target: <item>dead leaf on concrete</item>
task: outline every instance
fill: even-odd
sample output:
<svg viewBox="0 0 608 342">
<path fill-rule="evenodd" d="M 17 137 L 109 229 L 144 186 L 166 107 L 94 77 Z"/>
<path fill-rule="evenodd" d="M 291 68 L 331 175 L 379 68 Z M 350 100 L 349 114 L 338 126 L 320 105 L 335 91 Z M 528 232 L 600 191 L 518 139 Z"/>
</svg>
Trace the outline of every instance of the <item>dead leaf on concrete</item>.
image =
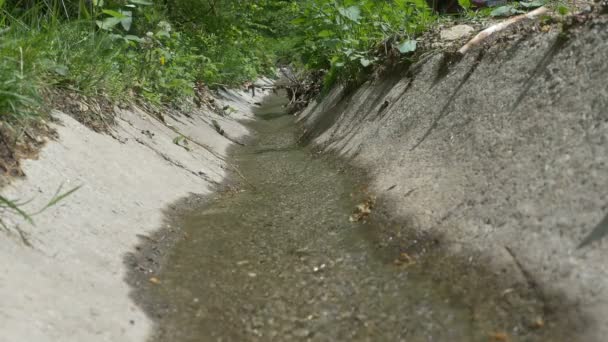
<svg viewBox="0 0 608 342">
<path fill-rule="evenodd" d="M 415 259 L 406 253 L 405 252 L 401 252 L 398 258 L 393 261 L 393 264 L 397 266 L 410 266 L 415 264 L 416 263 Z"/>
<path fill-rule="evenodd" d="M 543 328 L 545 324 L 544 321 L 545 320 L 541 317 L 537 317 L 531 324 L 532 328 L 539 329 Z"/>
<path fill-rule="evenodd" d="M 349 220 L 351 222 L 358 222 L 366 219 L 371 214 L 371 210 L 374 208 L 375 202 L 375 196 L 370 196 L 362 203 L 356 206 L 354 212 L 350 215 Z"/>
<path fill-rule="evenodd" d="M 151 277 L 150 279 L 149 277 L 149 281 L 154 284 L 156 285 L 160 284 L 160 280 L 159 279 L 155 277 Z"/>
<path fill-rule="evenodd" d="M 505 342 L 509 342 L 510 340 L 508 336 L 505 332 L 494 332 L 489 335 L 490 339 L 490 341 Z"/>
</svg>

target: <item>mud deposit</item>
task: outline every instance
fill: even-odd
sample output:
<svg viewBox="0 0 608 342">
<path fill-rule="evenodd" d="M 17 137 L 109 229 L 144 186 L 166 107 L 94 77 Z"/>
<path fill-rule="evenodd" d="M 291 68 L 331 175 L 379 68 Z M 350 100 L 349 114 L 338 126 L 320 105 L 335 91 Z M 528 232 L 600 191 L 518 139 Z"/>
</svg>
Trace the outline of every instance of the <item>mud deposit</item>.
<svg viewBox="0 0 608 342">
<path fill-rule="evenodd" d="M 482 262 L 472 259 L 463 260 L 442 255 L 440 238 L 414 236 L 407 233 L 407 222 L 394 222 L 383 212 L 381 195 L 370 216 L 356 223 L 348 220 L 356 206 L 370 200 L 365 185 L 365 177 L 349 169 L 339 162 L 298 144 L 299 131 L 291 116 L 283 115 L 282 97 L 268 97 L 258 112 L 259 119 L 249 125 L 255 135 L 253 144 L 233 150 L 233 161 L 247 181 L 220 194 L 169 221 L 175 232 L 172 236 L 166 228 L 141 246 L 139 253 L 126 259 L 133 268 L 128 282 L 134 286 L 133 297 L 158 324 L 151 341 L 286 341 L 290 340 L 347 341 L 572 341 L 580 324 L 569 318 L 569 306 L 556 296 L 543 293 L 526 274 L 524 265 L 514 265 L 522 272 L 516 280 L 507 270 L 487 271 Z M 163 245 L 174 245 L 163 255 Z"/>
</svg>

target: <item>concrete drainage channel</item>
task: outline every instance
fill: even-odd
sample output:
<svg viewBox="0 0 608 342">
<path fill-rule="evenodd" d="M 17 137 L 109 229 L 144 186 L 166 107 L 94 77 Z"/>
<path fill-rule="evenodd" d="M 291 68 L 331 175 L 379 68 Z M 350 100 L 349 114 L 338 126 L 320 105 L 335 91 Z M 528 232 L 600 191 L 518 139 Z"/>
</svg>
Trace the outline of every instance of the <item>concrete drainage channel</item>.
<svg viewBox="0 0 608 342">
<path fill-rule="evenodd" d="M 64 190 L 81 185 L 80 189 L 52 208 L 34 217 L 35 226 L 3 212 L 3 221 L 10 229 L 0 232 L 0 311 L 0 342 L 30 341 L 40 342 L 145 341 L 154 323 L 129 299 L 130 287 L 123 281 L 127 270 L 122 258 L 142 239 L 147 241 L 153 232 L 161 226 L 169 232 L 173 228 L 163 225 L 163 212 L 180 203 L 179 199 L 192 193 L 208 196 L 233 168 L 226 158 L 228 147 L 245 136 L 248 131 L 238 121 L 252 118 L 250 109 L 255 101 L 246 91 L 221 90 L 208 93 L 201 107 L 192 104 L 186 112 L 167 108 L 163 113 L 164 122 L 142 108 L 116 109 L 116 124 L 108 135 L 96 133 L 64 113 L 55 112 L 58 139 L 47 143 L 37 160 L 22 160 L 22 168 L 27 176 L 23 179 L 16 179 L 2 190 L 2 196 L 14 199 L 34 199 L 24 207 L 30 213 L 44 206 L 63 182 Z M 213 122 L 221 126 L 225 135 L 220 135 Z M 229 114 L 218 112 L 223 108 L 229 108 Z M 16 225 L 24 235 L 17 234 Z M 28 239 L 29 245 L 22 241 Z"/>
<path fill-rule="evenodd" d="M 225 192 L 193 214 L 184 215 L 175 222 L 186 229 L 188 237 L 179 243 L 157 285 L 138 292 L 139 301 L 158 322 L 156 340 L 280 340 L 535 341 L 603 341 L 606 333 L 608 271 L 601 240 L 579 250 L 578 246 L 606 214 L 606 144 L 608 95 L 604 80 L 607 72 L 606 16 L 568 27 L 566 32 L 534 33 L 536 23 L 527 23 L 507 30 L 455 60 L 451 54 L 433 54 L 405 70 L 393 70 L 354 89 L 335 88 L 320 101 L 310 105 L 298 118 L 305 131 L 303 136 L 316 150 L 294 144 L 295 129 L 288 116 L 268 115 L 251 126 L 258 134 L 255 144 L 232 154 L 250 183 L 243 193 Z M 355 209 L 357 214 L 373 213 L 364 223 L 346 221 Z M 371 210 L 370 193 L 378 196 Z M 348 167 L 329 155 L 348 161 Z"/>
<path fill-rule="evenodd" d="M 373 199 L 367 187 L 369 181 L 366 175 L 327 155 L 319 155 L 297 141 L 301 134 L 292 116 L 282 115 L 282 97 L 269 96 L 257 111 L 258 120 L 248 124 L 255 136 L 250 146 L 234 148 L 231 155 L 245 180 L 238 186 L 226 185 L 223 191 L 187 211 L 169 218 L 170 225 L 180 228 L 161 266 L 155 268 L 154 278 L 144 270 L 158 266 L 157 251 L 166 247 L 156 239 L 140 244 L 139 252 L 126 259 L 133 265 L 146 265 L 143 269 L 132 268 L 129 282 L 135 286 L 133 298 L 158 324 L 151 341 L 275 341 L 296 340 L 334 341 L 343 340 L 427 341 L 543 341 L 573 340 L 581 327 L 581 317 L 574 316 L 564 298 L 540 296 L 534 287 L 487 269 L 487 265 L 446 255 L 435 237 L 420 235 L 395 235 L 395 226 L 408 228 L 409 222 L 391 220 L 384 210 L 383 198 Z"/>
<path fill-rule="evenodd" d="M 250 110 L 255 101 L 243 91 L 222 91 L 215 100 L 236 109 L 229 117 L 203 111 L 166 116 L 167 126 L 139 109 L 121 112 L 114 137 L 97 134 L 60 113 L 59 142 L 50 142 L 37 161 L 27 161 L 23 167 L 29 178 L 3 189 L 3 196 L 43 199 L 62 183 L 84 186 L 60 206 L 35 218 L 39 226 L 25 229 L 32 247 L 20 245 L 19 236 L 0 240 L 0 258 L 14 262 L 3 264 L 0 276 L 0 341 L 140 341 L 275 340 L 534 341 L 604 341 L 608 328 L 608 268 L 603 240 L 576 248 L 606 215 L 608 92 L 604 82 L 608 73 L 607 18 L 602 16 L 569 27 L 567 32 L 533 33 L 535 23 L 505 31 L 485 46 L 477 46 L 459 59 L 452 54 L 434 54 L 405 70 L 393 70 L 354 89 L 335 88 L 320 101 L 311 104 L 297 119 L 283 114 L 280 97 L 267 97 L 253 121 Z M 246 146 L 236 146 L 249 131 L 254 135 Z M 224 182 L 229 170 L 234 172 L 232 182 Z"/>
</svg>

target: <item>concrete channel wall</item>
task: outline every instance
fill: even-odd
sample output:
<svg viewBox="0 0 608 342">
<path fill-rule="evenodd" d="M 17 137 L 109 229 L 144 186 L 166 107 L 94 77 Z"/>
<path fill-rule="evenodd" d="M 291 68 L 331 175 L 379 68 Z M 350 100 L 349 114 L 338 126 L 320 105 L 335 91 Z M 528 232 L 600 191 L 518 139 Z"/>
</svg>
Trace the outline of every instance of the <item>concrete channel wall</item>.
<svg viewBox="0 0 608 342">
<path fill-rule="evenodd" d="M 408 228 L 440 235 L 451 252 L 471 259 L 484 259 L 497 270 L 506 265 L 515 265 L 523 281 L 534 282 L 546 292 L 559 292 L 574 302 L 590 322 L 580 341 L 604 341 L 608 328 L 608 240 L 601 240 L 579 249 L 578 245 L 608 213 L 608 23 L 604 15 L 563 32 L 555 27 L 544 33 L 530 27 L 509 30 L 487 44 L 469 52 L 459 60 L 440 52 L 436 53 L 405 70 L 397 70 L 352 90 L 337 87 L 319 101 L 312 104 L 299 116 L 309 137 L 321 148 L 341 155 L 370 172 L 374 191 L 393 214 L 411 223 Z"/>
<path fill-rule="evenodd" d="M 217 108 L 231 107 L 222 115 L 206 106 L 198 109 L 193 103 L 190 111 L 163 112 L 164 122 L 139 107 L 123 110 L 116 108 L 116 124 L 108 134 L 95 133 L 64 113 L 54 113 L 59 138 L 44 147 L 38 159 L 21 161 L 26 179 L 15 180 L 1 192 L 7 198 L 24 200 L 33 199 L 25 208 L 29 213 L 39 209 L 51 198 L 62 183 L 64 191 L 80 185 L 78 190 L 55 206 L 34 217 L 34 226 L 17 217 L 2 217 L 9 230 L 0 233 L 0 342 L 44 342 L 145 341 L 151 332 L 153 323 L 130 298 L 130 289 L 125 279 L 128 269 L 122 260 L 143 240 L 147 239 L 160 228 L 173 230 L 163 222 L 164 211 L 180 199 L 195 194 L 209 194 L 232 171 L 226 156 L 229 146 L 249 133 L 240 121 L 252 119 L 251 107 L 268 92 L 260 91 L 255 99 L 247 91 L 221 90 L 208 99 Z M 24 233 L 26 241 L 18 233 L 17 226 Z M 225 132 L 220 136 L 218 126 Z"/>
</svg>

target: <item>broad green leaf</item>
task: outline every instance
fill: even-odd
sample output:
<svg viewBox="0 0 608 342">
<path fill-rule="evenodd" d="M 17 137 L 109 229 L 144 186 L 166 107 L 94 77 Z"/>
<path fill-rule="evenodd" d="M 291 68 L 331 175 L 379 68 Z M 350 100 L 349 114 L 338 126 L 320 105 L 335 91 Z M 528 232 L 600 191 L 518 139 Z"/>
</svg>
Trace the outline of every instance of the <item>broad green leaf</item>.
<svg viewBox="0 0 608 342">
<path fill-rule="evenodd" d="M 125 35 L 124 38 L 125 40 L 130 41 L 140 42 L 140 43 L 144 41 L 143 39 L 137 36 L 133 35 Z"/>
<path fill-rule="evenodd" d="M 142 5 L 146 6 L 153 5 L 153 2 L 148 1 L 144 0 L 129 0 L 129 2 L 135 4 Z"/>
<path fill-rule="evenodd" d="M 339 68 L 344 66 L 345 64 L 346 63 L 342 62 L 339 56 L 333 56 L 330 61 L 332 66 L 337 67 Z"/>
<path fill-rule="evenodd" d="M 520 6 L 524 7 L 525 8 L 536 8 L 540 7 L 544 5 L 544 3 L 543 1 L 535 0 L 534 1 L 526 2 L 520 2 Z"/>
<path fill-rule="evenodd" d="M 307 22 L 307 19 L 305 18 L 295 18 L 297 19 L 293 19 L 291 22 L 292 25 L 299 25 L 303 24 Z"/>
<path fill-rule="evenodd" d="M 164 30 L 160 30 L 155 33 L 155 36 L 160 37 L 164 37 L 168 38 L 170 37 L 170 33 L 168 31 Z"/>
<path fill-rule="evenodd" d="M 416 40 L 407 40 L 398 45 L 398 50 L 401 51 L 399 52 L 403 54 L 415 51 L 417 46 L 417 44 Z"/>
<path fill-rule="evenodd" d="M 344 17 L 352 21 L 357 22 L 358 22 L 361 16 L 361 12 L 359 7 L 357 6 L 351 6 L 347 8 L 339 7 L 338 9 L 339 13 Z"/>
<path fill-rule="evenodd" d="M 53 71 L 57 74 L 64 77 L 68 75 L 69 74 L 69 70 L 67 66 L 59 64 L 55 66 L 54 65 Z"/>
<path fill-rule="evenodd" d="M 120 23 L 121 19 L 112 17 L 108 17 L 110 18 L 105 18 L 103 21 L 97 20 L 96 23 L 99 28 L 105 30 L 110 30 Z"/>
<path fill-rule="evenodd" d="M 458 3 L 462 8 L 467 9 L 471 8 L 471 1 L 469 0 L 458 0 Z"/>
<path fill-rule="evenodd" d="M 494 17 L 507 16 L 511 15 L 512 6 L 501 6 L 491 11 L 490 15 Z"/>
<path fill-rule="evenodd" d="M 496 17 L 505 17 L 510 16 L 516 14 L 524 13 L 526 12 L 517 9 L 512 6 L 506 5 L 507 6 L 502 6 L 495 9 L 491 12 L 490 13 L 491 16 Z"/>
<path fill-rule="evenodd" d="M 124 40 L 124 37 L 122 35 L 118 34 L 110 34 L 109 36 L 111 40 L 115 41 L 118 40 Z"/>
<path fill-rule="evenodd" d="M 111 16 L 115 18 L 123 18 L 126 16 L 122 13 L 117 11 L 107 9 L 103 9 L 102 12 Z"/>
<path fill-rule="evenodd" d="M 333 32 L 329 30 L 323 30 L 318 33 L 318 37 L 324 38 L 331 37 L 333 34 Z"/>
<path fill-rule="evenodd" d="M 570 11 L 570 10 L 567 6 L 563 5 L 559 5 L 557 9 L 559 14 L 563 16 L 567 15 Z"/>
<path fill-rule="evenodd" d="M 361 57 L 360 62 L 363 67 L 367 67 L 372 64 L 372 61 L 366 58 L 362 58 Z"/>
<path fill-rule="evenodd" d="M 121 11 L 121 15 L 122 13 L 124 16 L 124 18 L 122 18 L 120 23 L 125 31 L 129 31 L 132 24 L 132 12 L 130 11 Z"/>
</svg>

